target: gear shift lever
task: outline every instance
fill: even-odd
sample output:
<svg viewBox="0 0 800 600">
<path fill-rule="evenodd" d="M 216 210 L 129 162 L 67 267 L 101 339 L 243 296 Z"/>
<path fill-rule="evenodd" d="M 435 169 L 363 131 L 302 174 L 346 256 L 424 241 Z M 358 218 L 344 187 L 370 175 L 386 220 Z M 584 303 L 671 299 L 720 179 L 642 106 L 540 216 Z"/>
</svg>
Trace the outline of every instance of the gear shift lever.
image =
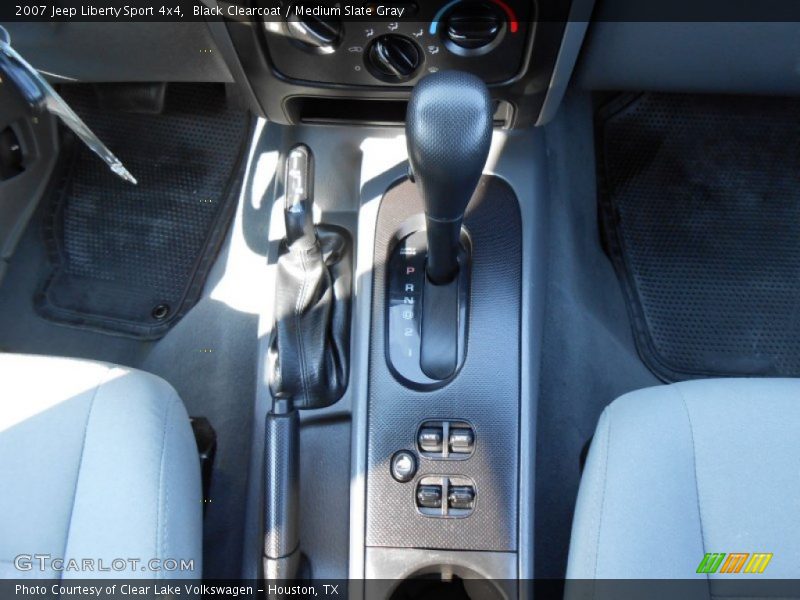
<svg viewBox="0 0 800 600">
<path fill-rule="evenodd" d="M 406 130 L 408 152 L 414 178 L 424 202 L 428 242 L 427 275 L 432 283 L 439 285 L 451 282 L 458 273 L 458 252 L 461 226 L 466 207 L 478 183 L 489 152 L 492 130 L 492 106 L 490 94 L 484 82 L 472 74 L 456 71 L 444 71 L 427 76 L 415 86 L 407 109 Z"/>
<path fill-rule="evenodd" d="M 412 174 L 425 208 L 427 248 L 423 283 L 420 328 L 419 366 L 424 375 L 435 381 L 443 381 L 454 375 L 458 366 L 459 356 L 463 356 L 466 304 L 464 300 L 469 273 L 459 274 L 459 255 L 464 256 L 461 246 L 461 228 L 465 210 L 478 184 L 490 147 L 492 131 L 492 101 L 486 85 L 475 75 L 457 71 L 446 71 L 427 76 L 415 86 L 407 109 L 406 122 L 407 145 Z"/>
</svg>

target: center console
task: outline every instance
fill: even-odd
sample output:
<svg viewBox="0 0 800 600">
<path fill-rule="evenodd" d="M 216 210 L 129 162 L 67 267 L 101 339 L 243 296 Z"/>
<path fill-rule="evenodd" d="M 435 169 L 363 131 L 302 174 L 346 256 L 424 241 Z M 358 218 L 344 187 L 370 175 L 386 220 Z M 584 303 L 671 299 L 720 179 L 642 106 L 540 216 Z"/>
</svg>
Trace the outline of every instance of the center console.
<svg viewBox="0 0 800 600">
<path fill-rule="evenodd" d="M 482 175 L 491 137 L 490 99 L 485 87 L 477 77 L 460 73 L 445 73 L 425 79 L 413 92 L 407 116 L 407 141 L 414 180 L 400 180 L 384 194 L 378 211 L 375 236 L 367 427 L 365 573 L 368 579 L 401 580 L 437 571 L 496 580 L 516 579 L 518 505 L 522 235 L 518 200 L 512 188 L 500 178 Z M 439 552 L 420 561 L 420 548 Z"/>
<path fill-rule="evenodd" d="M 389 579 L 397 576 L 386 557 L 398 549 L 422 548 L 511 553 L 517 550 L 518 471 L 520 378 L 521 228 L 516 196 L 503 180 L 489 176 L 481 180 L 463 223 L 472 241 L 469 314 L 467 326 L 466 356 L 458 373 L 447 384 L 434 389 L 422 389 L 395 376 L 385 350 L 390 333 L 385 316 L 389 281 L 396 273 L 389 271 L 399 267 L 388 260 L 396 246 L 397 233 L 424 208 L 416 188 L 407 180 L 396 185 L 383 198 L 377 221 L 369 382 L 366 527 L 366 569 L 369 576 Z M 393 471 L 393 458 L 401 451 L 411 451 L 419 458 L 414 480 L 399 482 Z M 503 580 L 509 571 L 486 574 Z M 513 568 L 515 555 L 505 557 Z"/>
<path fill-rule="evenodd" d="M 294 502 L 300 515 L 289 512 L 283 488 L 297 491 L 310 487 L 333 497 L 344 483 L 342 473 L 288 461 L 289 467 L 269 472 L 278 456 L 308 457 L 302 432 L 336 418 L 336 444 L 341 444 L 341 423 L 350 427 L 349 482 L 349 579 L 366 581 L 367 597 L 415 596 L 411 588 L 428 575 L 483 586 L 480 597 L 516 597 L 518 580 L 532 578 L 534 439 L 545 255 L 541 194 L 546 194 L 545 157 L 540 133 L 528 126 L 543 119 L 552 90 L 563 84 L 564 49 L 573 23 L 564 24 L 570 4 L 511 0 L 436 0 L 395 4 L 414 14 L 414 19 L 350 19 L 316 15 L 226 26 L 253 90 L 270 121 L 299 127 L 270 126 L 278 139 L 272 147 L 283 158 L 304 147 L 317 158 L 317 243 L 324 255 L 322 223 L 341 224 L 344 205 L 354 251 L 350 354 L 344 367 L 350 382 L 324 405 L 298 404 L 296 389 L 272 390 L 272 418 L 280 418 L 279 405 L 289 397 L 300 412 L 287 427 L 290 442 L 267 451 L 266 524 L 278 532 L 286 522 L 295 522 L 299 535 L 267 542 L 264 573 L 314 575 L 327 572 L 316 529 L 303 533 L 304 523 L 332 511 L 317 507 L 319 495 L 304 493 Z M 297 202 L 286 202 L 286 190 L 313 190 L 313 168 L 288 168 L 274 201 L 285 218 L 284 247 L 296 212 L 306 217 L 304 230 L 313 231 L 304 193 Z M 277 310 L 263 321 L 280 335 L 277 320 L 288 311 Z M 295 336 L 284 337 L 284 347 L 292 350 Z M 273 253 L 280 274 L 282 253 Z M 277 308 L 285 291 L 275 290 Z M 281 441 L 277 429 L 266 438 Z M 403 125 L 405 137 L 390 129 Z M 329 279 L 336 289 L 332 266 Z"/>
<path fill-rule="evenodd" d="M 454 373 L 434 372 L 423 379 L 419 351 L 427 310 L 418 287 L 410 291 L 409 266 L 427 278 L 426 203 L 417 176 L 409 180 L 406 139 L 383 129 L 277 127 L 264 147 L 286 157 L 301 142 L 316 154 L 316 204 L 321 209 L 318 222 L 345 226 L 352 233 L 355 255 L 349 384 L 342 398 L 325 409 L 300 409 L 300 444 L 298 530 L 301 553 L 309 559 L 311 577 L 350 578 L 351 593 L 366 585 L 366 597 L 390 598 L 402 587 L 429 583 L 426 577 L 450 578 L 456 586 L 483 583 L 491 587 L 476 597 L 515 597 L 516 579 L 532 577 L 533 485 L 535 397 L 546 257 L 542 195 L 546 193 L 544 150 L 537 130 L 493 133 L 491 150 L 461 223 L 459 271 L 469 274 L 464 333 L 455 335 L 458 350 Z M 410 363 L 417 371 L 401 371 L 390 351 L 392 306 L 411 308 L 407 327 L 413 330 Z M 254 494 L 256 515 L 266 507 L 266 531 L 280 530 L 273 501 L 286 501 L 286 494 L 268 487 Z M 281 239 L 285 204 L 280 185 L 273 200 L 272 240 Z M 280 462 L 288 454 L 269 448 L 253 464 Z M 256 522 L 252 530 L 252 552 L 261 552 L 264 539 Z M 403 298 L 397 303 L 397 284 L 402 284 Z M 281 256 L 276 242 L 275 260 Z"/>
</svg>

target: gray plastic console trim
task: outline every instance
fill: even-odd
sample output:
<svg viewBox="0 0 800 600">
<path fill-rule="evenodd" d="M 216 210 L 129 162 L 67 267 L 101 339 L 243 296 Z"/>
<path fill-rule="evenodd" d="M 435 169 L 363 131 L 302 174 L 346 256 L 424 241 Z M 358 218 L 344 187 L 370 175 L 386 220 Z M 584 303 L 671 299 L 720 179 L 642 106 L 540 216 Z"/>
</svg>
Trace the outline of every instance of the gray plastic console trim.
<svg viewBox="0 0 800 600">
<path fill-rule="evenodd" d="M 786 22 L 626 22 L 605 15 L 619 15 L 627 0 L 610 0 L 597 5 L 596 18 L 589 28 L 581 57 L 575 73 L 575 80 L 580 87 L 591 90 L 630 91 L 660 90 L 674 92 L 776 95 L 794 95 L 800 92 L 800 72 L 797 67 L 797 58 L 800 51 L 800 23 Z"/>
<path fill-rule="evenodd" d="M 214 41 L 215 45 L 237 88 L 252 112 L 264 118 L 265 114 L 252 88 L 231 40 L 230 35 L 223 21 L 209 18 L 206 22 L 209 34 Z M 210 9 L 218 6 L 217 0 L 200 0 Z"/>
<path fill-rule="evenodd" d="M 589 25 L 588 20 L 572 20 L 576 19 L 587 19 L 591 13 L 595 0 L 573 0 L 570 10 L 569 21 L 565 26 L 563 37 L 546 95 L 536 123 L 537 126 L 546 124 L 553 118 L 564 97 L 582 46 L 585 35 Z"/>
<path fill-rule="evenodd" d="M 518 576 L 520 580 L 534 579 L 534 511 L 536 424 L 546 287 L 546 267 L 548 258 L 547 219 L 548 171 L 543 129 L 530 128 L 525 130 L 511 132 L 502 135 L 502 143 L 493 143 L 485 171 L 505 179 L 515 191 L 519 201 L 522 225 L 522 300 L 520 353 L 521 376 L 520 381 L 519 497 L 520 507 L 518 514 Z"/>
<path fill-rule="evenodd" d="M 369 356 L 371 325 L 372 274 L 375 233 L 378 211 L 382 196 L 392 183 L 405 176 L 408 169 L 404 138 L 392 130 L 390 138 L 365 140 L 362 149 L 369 154 L 363 157 L 360 173 L 361 207 L 359 214 L 359 234 L 356 247 L 356 277 L 354 282 L 356 298 L 363 298 L 367 301 L 356 302 L 354 312 L 353 349 L 359 348 L 354 355 L 351 376 L 351 386 L 354 390 L 351 461 L 350 534 L 350 557 L 349 578 L 362 579 L 365 575 L 366 495 L 366 476 L 367 418 Z"/>
</svg>

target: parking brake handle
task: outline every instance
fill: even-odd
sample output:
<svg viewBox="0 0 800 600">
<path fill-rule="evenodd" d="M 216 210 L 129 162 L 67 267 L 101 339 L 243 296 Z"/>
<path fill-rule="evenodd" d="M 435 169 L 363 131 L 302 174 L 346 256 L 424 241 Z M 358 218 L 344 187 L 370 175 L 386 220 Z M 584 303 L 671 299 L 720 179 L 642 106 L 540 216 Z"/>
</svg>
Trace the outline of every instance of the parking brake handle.
<svg viewBox="0 0 800 600">
<path fill-rule="evenodd" d="M 308 574 L 308 563 L 301 559 L 299 544 L 299 514 L 300 410 L 325 408 L 339 400 L 347 387 L 349 366 L 350 318 L 350 297 L 352 285 L 352 243 L 349 234 L 343 229 L 327 224 L 315 225 L 313 219 L 314 160 L 310 148 L 298 143 L 286 156 L 284 186 L 284 220 L 286 232 L 276 266 L 275 303 L 275 320 L 268 351 L 268 377 L 273 404 L 266 421 L 264 574 L 266 579 L 292 579 L 300 573 Z"/>
</svg>

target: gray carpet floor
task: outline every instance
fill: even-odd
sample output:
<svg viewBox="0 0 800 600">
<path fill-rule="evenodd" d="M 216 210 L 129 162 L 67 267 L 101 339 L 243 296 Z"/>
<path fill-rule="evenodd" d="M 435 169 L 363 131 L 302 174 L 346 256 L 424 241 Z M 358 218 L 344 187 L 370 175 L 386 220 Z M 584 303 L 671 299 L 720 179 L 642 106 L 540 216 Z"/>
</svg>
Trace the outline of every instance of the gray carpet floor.
<svg viewBox="0 0 800 600">
<path fill-rule="evenodd" d="M 550 173 L 549 240 L 550 251 L 537 429 L 535 532 L 535 574 L 537 578 L 559 578 L 565 575 L 572 518 L 580 477 L 580 458 L 582 450 L 593 434 L 598 419 L 605 406 L 623 393 L 660 383 L 641 362 L 637 354 L 622 292 L 611 263 L 601 247 L 598 223 L 591 102 L 587 93 L 567 96 L 555 120 L 545 128 Z"/>
</svg>

